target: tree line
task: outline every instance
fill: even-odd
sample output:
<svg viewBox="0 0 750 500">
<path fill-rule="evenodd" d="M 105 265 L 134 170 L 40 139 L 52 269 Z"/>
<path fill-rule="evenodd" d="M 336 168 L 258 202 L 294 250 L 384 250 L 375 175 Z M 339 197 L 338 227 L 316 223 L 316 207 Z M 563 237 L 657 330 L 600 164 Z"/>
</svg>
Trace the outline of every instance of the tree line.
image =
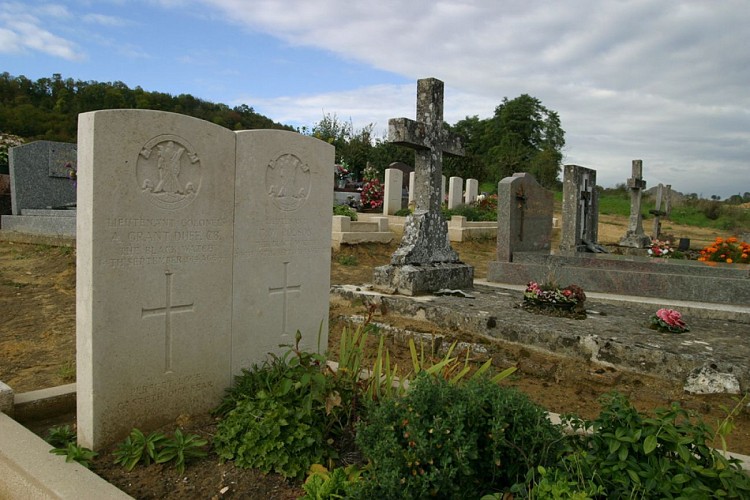
<svg viewBox="0 0 750 500">
<path fill-rule="evenodd" d="M 20 136 L 30 140 L 50 140 L 68 142 L 76 142 L 78 114 L 103 109 L 149 109 L 181 113 L 212 122 L 233 130 L 268 128 L 293 130 L 293 128 L 275 122 L 245 105 L 230 107 L 225 104 L 217 104 L 197 98 L 189 94 L 171 95 L 167 93 L 147 91 L 138 86 L 132 89 L 122 82 L 102 82 L 74 80 L 70 78 L 63 79 L 60 74 L 53 74 L 51 78 L 43 78 L 33 81 L 23 76 L 15 77 L 4 71 L 0 77 L 0 131 Z"/>
<path fill-rule="evenodd" d="M 346 161 L 355 179 L 360 179 L 368 164 L 381 174 L 390 163 L 399 161 L 410 165 L 414 164 L 414 151 L 388 143 L 387 137 L 376 137 L 373 123 L 358 130 L 349 122 L 341 120 L 335 115 L 327 115 L 310 128 L 294 129 L 255 112 L 253 108 L 245 104 L 235 107 L 203 100 L 189 94 L 171 95 L 166 93 L 147 91 L 138 86 L 132 89 L 122 82 L 102 82 L 65 79 L 59 74 L 33 81 L 23 76 L 15 77 L 4 71 L 0 76 L 0 132 L 18 135 L 28 140 L 76 141 L 78 113 L 106 109 L 149 109 L 181 113 L 215 123 L 233 130 L 267 128 L 293 130 L 324 140 L 336 147 L 336 162 Z M 445 124 L 447 129 L 464 137 L 465 157 L 444 159 L 445 176 L 458 176 L 493 183 L 516 172 L 530 172 L 543 185 L 549 188 L 559 188 L 564 134 L 558 114 L 542 105 L 540 99 L 524 94 L 514 99 L 504 98 L 490 118 L 467 117 L 453 125 Z"/>
</svg>

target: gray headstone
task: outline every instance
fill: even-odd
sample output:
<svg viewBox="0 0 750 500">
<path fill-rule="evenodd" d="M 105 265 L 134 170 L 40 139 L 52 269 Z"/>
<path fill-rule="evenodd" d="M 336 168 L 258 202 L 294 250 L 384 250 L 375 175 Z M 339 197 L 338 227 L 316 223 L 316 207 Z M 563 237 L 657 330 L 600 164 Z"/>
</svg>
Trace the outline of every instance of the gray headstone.
<svg viewBox="0 0 750 500">
<path fill-rule="evenodd" d="M 551 244 L 552 220 L 554 205 L 553 193 L 539 185 L 532 175 L 527 173 L 516 173 L 511 177 L 501 180 L 498 185 L 498 215 L 497 260 L 503 262 L 512 262 L 513 252 L 549 252 Z"/>
<path fill-rule="evenodd" d="M 268 352 L 281 352 L 280 343 L 292 344 L 296 328 L 303 332 L 304 347 L 315 349 L 318 330 L 323 320 L 321 347 L 325 348 L 330 253 L 333 147 L 315 139 L 284 131 L 248 131 L 236 133 L 211 123 L 178 114 L 139 110 L 109 110 L 82 114 L 79 118 L 79 171 L 77 229 L 77 410 L 79 444 L 97 449 L 123 438 L 134 426 L 146 430 L 166 424 L 181 414 L 201 413 L 215 407 L 239 369 L 264 359 Z"/>
<path fill-rule="evenodd" d="M 473 286 L 473 268 L 460 262 L 457 253 L 452 249 L 448 240 L 447 224 L 441 213 L 442 154 L 463 155 L 463 147 L 459 138 L 449 133 L 443 126 L 443 106 L 444 84 L 439 80 L 431 78 L 418 80 L 417 87 L 417 121 L 405 118 L 391 119 L 389 123 L 389 142 L 415 149 L 415 211 L 406 220 L 401 244 L 392 257 L 390 266 L 375 268 L 374 283 L 377 288 L 395 292 L 411 294 L 435 291 L 441 288 L 467 288 Z"/>
<path fill-rule="evenodd" d="M 586 242 L 593 244 L 598 243 L 598 193 L 596 189 L 596 170 L 574 165 L 564 165 L 564 174 L 562 208 L 562 224 L 560 248 L 561 252 L 580 252 L 586 250 Z"/>
<path fill-rule="evenodd" d="M 77 162 L 77 148 L 76 144 L 48 141 L 36 141 L 31 143 L 18 146 L 9 149 L 9 156 L 11 187 L 12 215 L 22 215 L 23 209 L 42 209 L 67 205 L 76 203 L 76 189 L 65 164 L 70 163 L 75 169 Z"/>
<path fill-rule="evenodd" d="M 646 182 L 642 177 L 642 160 L 633 160 L 632 165 L 632 175 L 627 182 L 627 186 L 631 194 L 631 201 L 630 214 L 628 226 L 625 236 L 620 241 L 621 246 L 636 248 L 644 248 L 650 244 L 651 238 L 644 233 L 642 221 L 641 208 L 643 191 L 646 187 Z"/>
</svg>

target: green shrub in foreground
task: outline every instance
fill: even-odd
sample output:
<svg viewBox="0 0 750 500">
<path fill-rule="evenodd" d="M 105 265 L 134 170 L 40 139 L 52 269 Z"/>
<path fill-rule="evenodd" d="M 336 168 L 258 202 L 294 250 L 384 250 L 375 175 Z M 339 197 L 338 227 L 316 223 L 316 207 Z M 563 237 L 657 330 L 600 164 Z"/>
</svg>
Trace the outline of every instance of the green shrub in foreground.
<svg viewBox="0 0 750 500">
<path fill-rule="evenodd" d="M 479 498 L 482 494 L 502 490 L 519 481 L 523 481 L 529 468 L 539 465 L 547 465 L 556 461 L 562 435 L 559 427 L 550 423 L 544 410 L 533 403 L 523 394 L 513 389 L 503 388 L 485 379 L 472 380 L 464 384 L 452 385 L 446 380 L 422 374 L 418 376 L 404 398 L 383 401 L 369 408 L 367 421 L 358 426 L 357 444 L 369 463 L 368 479 L 362 484 L 362 496 L 368 498 Z"/>
<path fill-rule="evenodd" d="M 565 456 L 555 474 L 561 473 L 574 481 L 585 478 L 587 484 L 581 484 L 581 489 L 590 490 L 592 483 L 605 491 L 609 499 L 628 498 L 750 498 L 750 477 L 741 470 L 737 460 L 727 460 L 717 451 L 708 446 L 714 436 L 710 428 L 700 420 L 696 420 L 675 402 L 669 409 L 656 410 L 654 418 L 642 415 L 620 394 L 611 394 L 605 397 L 600 415 L 591 422 L 572 417 L 570 423 L 576 429 L 590 428 L 595 432 L 591 436 L 570 438 L 572 448 Z"/>
</svg>

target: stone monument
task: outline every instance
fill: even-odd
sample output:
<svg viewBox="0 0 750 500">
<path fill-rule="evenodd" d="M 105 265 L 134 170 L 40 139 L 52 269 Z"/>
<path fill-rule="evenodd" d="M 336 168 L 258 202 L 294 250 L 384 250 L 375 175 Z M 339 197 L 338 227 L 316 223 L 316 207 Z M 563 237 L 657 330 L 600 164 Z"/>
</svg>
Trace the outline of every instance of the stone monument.
<svg viewBox="0 0 750 500">
<path fill-rule="evenodd" d="M 564 172 L 562 208 L 562 225 L 560 251 L 564 253 L 569 253 L 590 251 L 599 253 L 603 249 L 597 244 L 598 236 L 598 193 L 596 189 L 596 170 L 574 165 L 564 165 Z"/>
<path fill-rule="evenodd" d="M 326 349 L 329 287 L 334 148 L 324 142 L 289 131 L 252 130 L 235 132 L 206 121 L 178 114 L 143 110 L 104 110 L 79 115 L 76 315 L 78 443 L 97 450 L 125 437 L 134 426 L 147 431 L 173 421 L 179 415 L 206 412 L 217 405 L 235 375 L 273 353 L 280 354 L 294 343 L 297 329 L 303 334 L 301 349 Z"/>
<path fill-rule="evenodd" d="M 389 142 L 415 149 L 415 209 L 405 222 L 404 233 L 400 246 L 393 254 L 390 265 L 378 267 L 374 272 L 374 285 L 378 289 L 393 293 L 412 295 L 432 292 L 443 288 L 458 289 L 473 287 L 473 268 L 461 262 L 449 243 L 447 225 L 441 214 L 442 154 L 461 156 L 464 152 L 460 138 L 449 133 L 443 126 L 443 107 L 444 85 L 442 81 L 432 78 L 417 80 L 417 121 L 400 118 L 389 120 Z"/>
<path fill-rule="evenodd" d="M 620 241 L 620 245 L 625 247 L 640 248 L 645 248 L 650 244 L 651 238 L 644 233 L 642 220 L 641 209 L 643 191 L 646 187 L 646 182 L 642 177 L 642 160 L 633 160 L 632 165 L 632 177 L 628 179 L 627 186 L 631 193 L 631 203 L 628 229 L 625 235 Z"/>
</svg>

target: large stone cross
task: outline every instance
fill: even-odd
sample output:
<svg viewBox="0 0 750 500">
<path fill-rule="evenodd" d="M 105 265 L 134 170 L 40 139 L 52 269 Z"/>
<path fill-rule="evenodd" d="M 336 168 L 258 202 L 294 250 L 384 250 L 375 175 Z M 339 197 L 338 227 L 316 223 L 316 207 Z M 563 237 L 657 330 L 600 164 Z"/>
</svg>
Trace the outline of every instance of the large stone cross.
<svg viewBox="0 0 750 500">
<path fill-rule="evenodd" d="M 391 261 L 392 265 L 437 263 L 444 262 L 458 262 L 458 255 L 450 246 L 447 237 L 447 224 L 441 216 L 442 166 L 442 155 L 463 156 L 464 149 L 460 138 L 448 132 L 443 126 L 443 108 L 444 86 L 443 82 L 434 78 L 418 79 L 416 121 L 405 118 L 389 119 L 389 142 L 415 149 L 415 176 L 414 191 L 415 209 L 413 215 L 406 221 L 403 238 Z"/>
</svg>

